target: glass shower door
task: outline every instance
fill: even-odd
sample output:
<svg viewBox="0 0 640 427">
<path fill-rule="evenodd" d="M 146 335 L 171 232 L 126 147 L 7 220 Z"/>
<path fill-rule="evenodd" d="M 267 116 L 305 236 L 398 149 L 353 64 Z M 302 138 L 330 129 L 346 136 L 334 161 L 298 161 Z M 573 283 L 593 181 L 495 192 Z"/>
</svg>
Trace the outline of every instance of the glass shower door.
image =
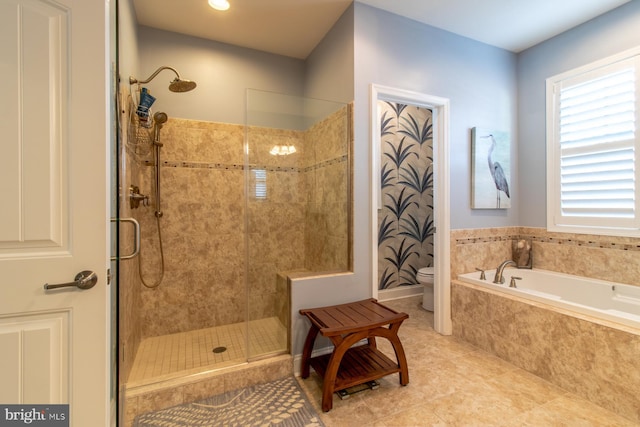
<svg viewBox="0 0 640 427">
<path fill-rule="evenodd" d="M 249 359 L 256 358 L 289 351 L 291 313 L 289 278 L 348 270 L 350 266 L 349 221 L 348 112 L 345 104 L 248 89 L 245 152 L 245 166 L 247 278 Z"/>
</svg>

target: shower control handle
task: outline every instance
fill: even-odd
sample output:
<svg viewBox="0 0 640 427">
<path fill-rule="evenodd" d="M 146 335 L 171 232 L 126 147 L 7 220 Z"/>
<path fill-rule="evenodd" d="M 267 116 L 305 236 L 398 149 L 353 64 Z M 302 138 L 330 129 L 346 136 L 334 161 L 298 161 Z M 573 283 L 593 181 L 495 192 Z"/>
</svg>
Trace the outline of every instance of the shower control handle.
<svg viewBox="0 0 640 427">
<path fill-rule="evenodd" d="M 76 275 L 73 282 L 64 283 L 60 284 L 45 284 L 43 289 L 47 290 L 56 289 L 66 287 L 76 287 L 84 290 L 92 288 L 97 282 L 98 276 L 92 271 L 82 271 Z"/>
<path fill-rule="evenodd" d="M 140 205 L 141 202 L 143 206 L 148 206 L 149 202 L 148 196 L 141 194 L 138 186 L 132 185 L 129 187 L 129 191 L 130 209 L 137 209 Z"/>
</svg>

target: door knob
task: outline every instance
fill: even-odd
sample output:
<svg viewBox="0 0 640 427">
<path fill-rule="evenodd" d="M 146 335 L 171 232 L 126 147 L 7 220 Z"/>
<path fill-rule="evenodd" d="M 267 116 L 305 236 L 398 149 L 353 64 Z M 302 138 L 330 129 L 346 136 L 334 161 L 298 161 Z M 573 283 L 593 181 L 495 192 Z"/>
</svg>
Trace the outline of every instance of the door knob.
<svg viewBox="0 0 640 427">
<path fill-rule="evenodd" d="M 98 276 L 92 271 L 82 271 L 76 275 L 73 282 L 64 283 L 60 284 L 45 284 L 43 289 L 48 290 L 55 289 L 65 287 L 76 287 L 80 289 L 89 289 L 93 287 L 97 282 Z"/>
</svg>

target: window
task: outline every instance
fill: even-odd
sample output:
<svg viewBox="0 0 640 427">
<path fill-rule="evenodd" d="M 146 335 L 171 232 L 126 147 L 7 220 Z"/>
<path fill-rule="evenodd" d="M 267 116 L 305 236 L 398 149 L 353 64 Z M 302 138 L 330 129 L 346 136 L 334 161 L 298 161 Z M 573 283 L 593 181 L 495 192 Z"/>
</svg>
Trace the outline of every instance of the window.
<svg viewBox="0 0 640 427">
<path fill-rule="evenodd" d="M 253 193 L 256 199 L 261 200 L 265 200 L 267 197 L 267 171 L 264 169 L 252 169 L 253 177 Z"/>
<path fill-rule="evenodd" d="M 547 227 L 551 231 L 631 236 L 640 236 L 640 194 L 637 155 L 640 151 L 640 141 L 636 132 L 639 110 L 639 63 L 640 48 L 547 79 Z"/>
</svg>

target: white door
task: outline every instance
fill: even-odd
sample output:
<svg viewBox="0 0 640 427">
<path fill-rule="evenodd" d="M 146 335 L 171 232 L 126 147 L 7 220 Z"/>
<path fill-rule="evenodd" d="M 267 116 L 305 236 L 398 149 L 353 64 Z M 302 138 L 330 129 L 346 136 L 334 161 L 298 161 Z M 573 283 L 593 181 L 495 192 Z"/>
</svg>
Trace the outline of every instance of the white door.
<svg viewBox="0 0 640 427">
<path fill-rule="evenodd" d="M 106 40 L 108 13 L 105 0 L 0 0 L 0 404 L 70 404 L 70 425 L 78 427 L 109 425 L 109 323 L 107 271 L 108 267 L 108 136 L 110 132 L 108 116 L 108 53 Z M 91 289 L 84 290 L 73 287 L 45 290 L 44 284 L 72 282 L 77 273 L 85 270 L 95 272 L 99 280 Z"/>
</svg>

